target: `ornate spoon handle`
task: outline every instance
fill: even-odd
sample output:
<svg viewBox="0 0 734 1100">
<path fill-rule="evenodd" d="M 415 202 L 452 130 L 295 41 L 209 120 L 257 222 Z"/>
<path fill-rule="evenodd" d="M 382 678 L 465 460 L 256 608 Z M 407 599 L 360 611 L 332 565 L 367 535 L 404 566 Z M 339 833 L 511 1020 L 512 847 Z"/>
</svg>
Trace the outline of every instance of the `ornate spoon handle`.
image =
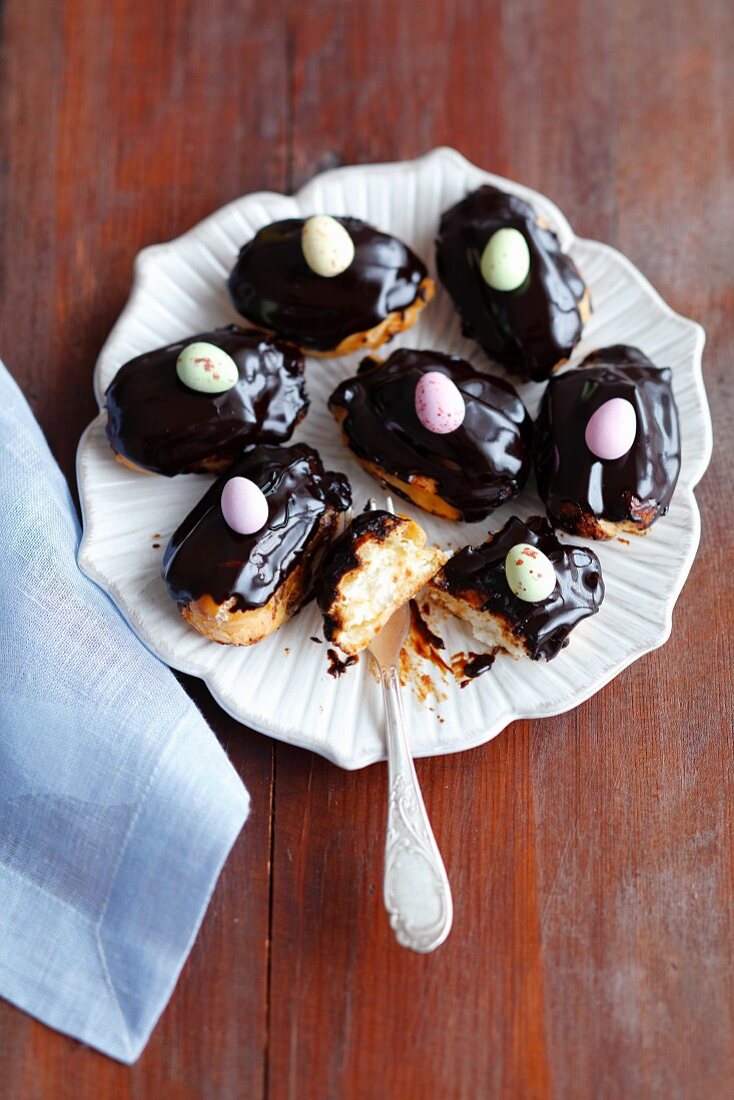
<svg viewBox="0 0 734 1100">
<path fill-rule="evenodd" d="M 435 949 L 446 939 L 451 927 L 453 915 L 452 898 L 447 874 L 428 819 L 406 737 L 398 676 L 394 666 L 380 670 L 387 725 L 389 797 L 384 876 L 384 898 L 391 925 L 400 944 L 417 952 L 426 953 Z"/>
</svg>

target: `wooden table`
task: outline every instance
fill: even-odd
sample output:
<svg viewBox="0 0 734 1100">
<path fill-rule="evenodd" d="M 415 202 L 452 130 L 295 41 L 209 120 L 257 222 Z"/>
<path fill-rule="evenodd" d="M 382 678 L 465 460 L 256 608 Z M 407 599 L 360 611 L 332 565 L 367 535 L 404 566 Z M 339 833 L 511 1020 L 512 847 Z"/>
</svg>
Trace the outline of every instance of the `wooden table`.
<svg viewBox="0 0 734 1100">
<path fill-rule="evenodd" d="M 729 0 L 481 3 L 477 0 L 190 1 L 6 0 L 0 7 L 0 350 L 24 388 L 66 473 L 73 479 L 75 443 L 95 412 L 90 377 L 95 357 L 129 290 L 133 256 L 145 245 L 174 237 L 226 201 L 254 189 L 291 190 L 328 165 L 410 157 L 439 144 L 452 144 L 474 161 L 552 195 L 580 234 L 611 242 L 626 252 L 677 310 L 703 321 L 708 333 L 705 368 L 718 446 L 698 494 L 703 520 L 702 548 L 676 611 L 672 638 L 575 711 L 553 720 L 517 723 L 490 744 L 461 755 L 421 762 L 417 766 L 456 897 L 455 931 L 435 956 L 419 958 L 395 946 L 380 901 L 386 770 L 381 765 L 350 775 L 311 755 L 248 732 L 220 712 L 197 682 L 186 681 L 252 792 L 253 814 L 232 853 L 175 994 L 139 1064 L 127 1069 L 52 1032 L 5 1003 L 0 1004 L 0 1094 L 15 1098 L 421 1098 L 719 1098 L 732 1095 L 734 1067 L 734 946 L 732 808 L 734 558 L 728 524 L 732 502 L 734 267 L 732 64 L 734 29 Z"/>
</svg>

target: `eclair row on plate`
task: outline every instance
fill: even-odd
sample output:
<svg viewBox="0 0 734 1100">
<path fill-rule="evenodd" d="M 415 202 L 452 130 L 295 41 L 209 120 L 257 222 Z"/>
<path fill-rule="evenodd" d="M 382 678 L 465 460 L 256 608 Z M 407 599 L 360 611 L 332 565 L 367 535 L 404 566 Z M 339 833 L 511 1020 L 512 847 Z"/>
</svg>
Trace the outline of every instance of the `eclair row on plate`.
<svg viewBox="0 0 734 1100">
<path fill-rule="evenodd" d="M 553 524 L 572 533 L 604 539 L 620 533 L 640 533 L 667 512 L 680 470 L 680 442 L 677 409 L 672 395 L 670 370 L 657 368 L 637 348 L 617 346 L 593 352 L 579 365 L 554 376 L 548 384 L 535 428 L 515 389 L 505 380 L 483 373 L 464 360 L 437 352 L 401 348 L 383 362 L 373 356 L 364 359 L 357 374 L 341 383 L 328 400 L 345 442 L 365 470 L 380 482 L 428 512 L 456 520 L 478 521 L 522 492 L 534 453 L 538 488 Z M 296 349 L 257 331 L 228 327 L 181 341 L 133 359 L 121 368 L 107 392 L 107 434 L 118 459 L 131 468 L 170 475 L 188 472 L 220 472 L 228 468 L 245 444 L 286 442 L 308 409 L 302 358 Z"/>
<path fill-rule="evenodd" d="M 597 611 L 604 595 L 598 558 L 589 550 L 560 544 L 545 520 L 511 520 L 480 548 L 467 547 L 450 558 L 437 547 L 428 545 L 424 530 L 411 518 L 379 510 L 362 512 L 343 527 L 352 496 L 345 476 L 324 469 L 316 451 L 302 443 L 286 446 L 263 446 L 248 450 L 208 490 L 171 537 L 163 558 L 162 576 L 184 619 L 207 638 L 224 644 L 253 645 L 275 631 L 314 594 L 324 617 L 324 635 L 345 653 L 353 655 L 366 647 L 397 609 L 427 587 L 428 597 L 468 622 L 479 641 L 519 656 L 551 659 L 560 651 L 576 623 Z"/>
</svg>

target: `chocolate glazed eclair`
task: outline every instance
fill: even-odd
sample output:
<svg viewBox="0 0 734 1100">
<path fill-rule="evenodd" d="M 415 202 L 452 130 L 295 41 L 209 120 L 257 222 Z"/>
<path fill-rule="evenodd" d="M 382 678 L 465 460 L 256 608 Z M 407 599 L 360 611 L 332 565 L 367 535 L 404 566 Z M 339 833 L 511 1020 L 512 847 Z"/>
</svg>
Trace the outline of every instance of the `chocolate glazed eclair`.
<svg viewBox="0 0 734 1100">
<path fill-rule="evenodd" d="M 285 442 L 306 413 L 309 404 L 305 388 L 303 359 L 297 348 L 257 330 L 246 330 L 234 325 L 195 335 L 138 356 L 122 366 L 106 391 L 107 436 L 118 461 L 134 469 L 171 476 L 189 472 L 220 472 L 228 467 L 245 444 Z M 193 350 L 188 372 L 181 372 L 189 385 L 180 377 L 179 360 Z M 207 385 L 222 386 L 219 390 L 192 388 Z"/>
<path fill-rule="evenodd" d="M 532 422 L 522 402 L 509 382 L 479 371 L 464 360 L 437 352 L 400 348 L 383 362 L 373 357 L 364 359 L 356 376 L 341 383 L 329 398 L 329 407 L 342 428 L 346 442 L 364 468 L 376 478 L 428 512 L 454 519 L 477 521 L 520 493 L 529 471 Z M 458 414 L 452 424 L 431 423 L 421 412 L 421 390 L 427 382 L 441 391 L 436 412 L 451 402 Z"/>
<path fill-rule="evenodd" d="M 590 295 L 572 259 L 562 251 L 557 236 L 526 201 L 486 184 L 474 191 L 443 214 L 436 243 L 438 273 L 461 315 L 463 335 L 477 340 L 489 357 L 521 377 L 542 381 L 571 355 L 591 312 Z"/>
<path fill-rule="evenodd" d="M 355 351 L 373 349 L 412 325 L 435 292 L 435 285 L 422 261 L 401 241 L 356 218 L 319 215 L 311 219 L 292 218 L 267 225 L 243 246 L 229 278 L 229 290 L 234 306 L 245 318 L 297 344 L 306 353 L 313 356 L 341 356 Z M 308 248 L 309 239 L 315 241 L 315 247 Z"/>
<path fill-rule="evenodd" d="M 546 390 L 536 428 L 535 457 L 538 488 L 552 522 L 569 532 L 591 538 L 608 539 L 620 533 L 643 534 L 658 517 L 667 513 L 680 471 L 681 453 L 678 413 L 672 392 L 670 368 L 657 368 L 639 349 L 619 344 L 593 352 L 580 365 L 553 378 Z"/>
<path fill-rule="evenodd" d="M 351 504 L 351 491 L 345 475 L 325 470 L 316 451 L 301 442 L 290 446 L 259 446 L 243 454 L 231 469 L 215 482 L 174 533 L 164 553 L 162 576 L 183 617 L 207 638 L 226 644 L 252 645 L 268 635 L 294 614 L 311 594 L 315 572 L 322 553 L 336 533 L 340 518 Z M 262 526 L 247 534 L 232 528 L 223 508 L 223 493 L 228 485 L 242 479 L 265 498 Z"/>
</svg>

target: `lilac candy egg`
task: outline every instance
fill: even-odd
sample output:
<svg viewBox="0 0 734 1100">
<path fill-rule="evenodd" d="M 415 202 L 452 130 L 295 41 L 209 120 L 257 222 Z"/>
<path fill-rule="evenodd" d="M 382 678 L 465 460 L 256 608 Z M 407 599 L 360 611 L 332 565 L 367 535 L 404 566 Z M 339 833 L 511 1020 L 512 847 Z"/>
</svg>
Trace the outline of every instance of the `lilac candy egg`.
<svg viewBox="0 0 734 1100">
<path fill-rule="evenodd" d="M 463 422 L 466 410 L 463 396 L 453 381 L 441 372 L 431 371 L 422 375 L 415 389 L 415 408 L 418 419 L 427 430 L 437 434 L 447 434 L 456 430 Z"/>
<path fill-rule="evenodd" d="M 599 407 L 589 419 L 585 432 L 585 442 L 591 453 L 599 459 L 610 460 L 617 459 L 627 454 L 634 442 L 637 430 L 636 412 L 631 402 L 622 398 L 612 398 Z"/>
<path fill-rule="evenodd" d="M 221 493 L 221 508 L 224 519 L 228 526 L 237 533 L 245 535 L 254 534 L 266 524 L 268 517 L 268 505 L 267 500 L 260 488 L 251 480 L 237 476 L 227 481 Z"/>
</svg>

